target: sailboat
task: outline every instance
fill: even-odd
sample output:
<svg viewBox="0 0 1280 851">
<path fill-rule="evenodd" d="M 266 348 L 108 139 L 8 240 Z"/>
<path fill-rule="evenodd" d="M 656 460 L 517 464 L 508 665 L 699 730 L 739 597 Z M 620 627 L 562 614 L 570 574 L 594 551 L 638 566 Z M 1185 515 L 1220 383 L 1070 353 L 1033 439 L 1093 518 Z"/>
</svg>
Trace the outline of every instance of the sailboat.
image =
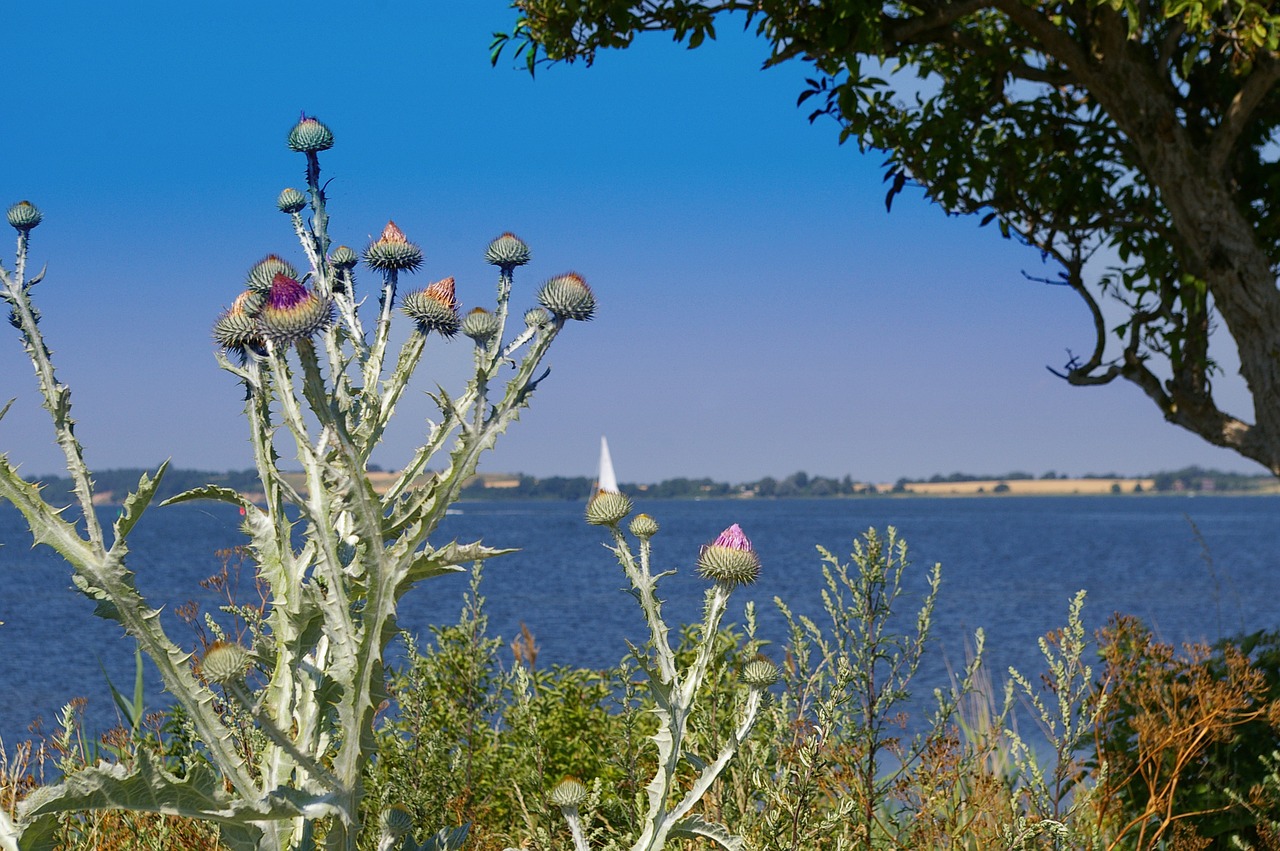
<svg viewBox="0 0 1280 851">
<path fill-rule="evenodd" d="M 606 437 L 602 436 L 598 473 L 595 489 L 596 493 L 601 492 L 620 493 Z"/>
</svg>

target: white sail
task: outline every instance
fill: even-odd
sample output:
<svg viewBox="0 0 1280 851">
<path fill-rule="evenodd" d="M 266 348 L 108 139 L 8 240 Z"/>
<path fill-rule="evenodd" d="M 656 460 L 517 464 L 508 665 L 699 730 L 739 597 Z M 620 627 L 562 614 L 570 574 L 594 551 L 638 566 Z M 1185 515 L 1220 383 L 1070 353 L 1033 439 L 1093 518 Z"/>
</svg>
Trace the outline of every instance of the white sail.
<svg viewBox="0 0 1280 851">
<path fill-rule="evenodd" d="M 601 441 L 601 450 L 597 483 L 597 490 L 607 492 L 618 493 L 619 489 L 610 454 L 606 438 L 602 436 Z"/>
</svg>

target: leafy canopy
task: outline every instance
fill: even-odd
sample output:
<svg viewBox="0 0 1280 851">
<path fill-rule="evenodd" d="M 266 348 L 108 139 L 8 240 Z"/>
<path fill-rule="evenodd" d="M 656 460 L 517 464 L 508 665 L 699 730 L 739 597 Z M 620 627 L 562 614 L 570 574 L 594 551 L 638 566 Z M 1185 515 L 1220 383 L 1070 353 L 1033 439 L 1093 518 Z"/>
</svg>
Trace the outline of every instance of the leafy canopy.
<svg viewBox="0 0 1280 851">
<path fill-rule="evenodd" d="M 540 63 L 591 61 L 601 49 L 625 48 L 643 31 L 666 31 L 693 49 L 714 38 L 721 22 L 752 28 L 773 47 L 765 66 L 799 60 L 813 70 L 798 101 L 839 122 L 841 137 L 887 153 L 888 204 L 911 182 L 950 213 L 975 213 L 1042 252 L 1061 271 L 1051 282 L 1070 286 L 1082 297 L 1094 321 L 1090 351 L 1072 356 L 1057 373 L 1075 385 L 1130 380 L 1154 401 L 1168 420 L 1280 472 L 1280 304 L 1273 272 L 1280 261 L 1277 150 L 1280 14 L 1267 3 L 1188 0 L 1079 0 L 1073 3 L 1036 0 L 825 0 L 575 0 L 515 0 L 518 15 L 512 33 L 495 35 L 493 59 L 510 47 L 532 72 Z M 1256 422 L 1220 410 L 1213 394 L 1209 334 L 1222 323 L 1235 339 Z M 1101 304 L 1114 298 L 1122 319 L 1107 319 Z"/>
</svg>

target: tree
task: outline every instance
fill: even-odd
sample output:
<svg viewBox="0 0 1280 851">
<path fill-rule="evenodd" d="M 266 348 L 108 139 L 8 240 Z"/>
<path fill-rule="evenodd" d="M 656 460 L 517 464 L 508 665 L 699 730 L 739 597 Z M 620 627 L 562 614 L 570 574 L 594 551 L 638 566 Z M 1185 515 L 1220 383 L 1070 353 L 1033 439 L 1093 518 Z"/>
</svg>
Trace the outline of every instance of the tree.
<svg viewBox="0 0 1280 851">
<path fill-rule="evenodd" d="M 1280 473 L 1280 300 L 1275 273 L 1280 260 L 1280 147 L 1273 142 L 1280 123 L 1280 14 L 1257 0 L 918 0 L 642 0 L 514 0 L 518 16 L 512 33 L 495 36 L 493 60 L 509 45 L 529 63 L 591 61 L 600 49 L 627 47 L 640 32 L 661 30 L 693 48 L 714 37 L 721 20 L 752 27 L 773 46 L 766 66 L 799 60 L 814 71 L 798 101 L 815 106 L 809 120 L 829 116 L 839 121 L 841 137 L 886 153 L 887 206 L 911 183 L 950 213 L 976 213 L 1056 263 L 1058 282 L 1078 292 L 1093 318 L 1090 348 L 1054 372 L 1074 385 L 1099 385 L 1122 379 L 1139 386 L 1169 421 Z M 1219 408 L 1212 381 L 1222 371 L 1210 353 L 1210 335 L 1220 323 L 1234 339 L 1243 377 L 1254 402 L 1253 423 Z M 1103 313 L 1112 300 L 1123 314 L 1118 322 Z"/>
</svg>

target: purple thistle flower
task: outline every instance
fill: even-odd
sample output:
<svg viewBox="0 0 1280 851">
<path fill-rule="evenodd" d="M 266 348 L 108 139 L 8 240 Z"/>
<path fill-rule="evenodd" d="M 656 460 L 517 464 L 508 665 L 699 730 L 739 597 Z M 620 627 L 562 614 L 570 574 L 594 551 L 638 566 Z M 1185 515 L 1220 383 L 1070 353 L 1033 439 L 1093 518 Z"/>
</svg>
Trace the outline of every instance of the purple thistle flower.
<svg viewBox="0 0 1280 851">
<path fill-rule="evenodd" d="M 712 545 L 750 552 L 754 551 L 752 544 L 738 524 L 735 523 L 722 532 Z"/>
<path fill-rule="evenodd" d="M 283 273 L 277 273 L 272 281 L 267 303 L 270 308 L 277 310 L 291 310 L 307 299 L 309 294 L 305 287 L 294 279 Z"/>
</svg>

